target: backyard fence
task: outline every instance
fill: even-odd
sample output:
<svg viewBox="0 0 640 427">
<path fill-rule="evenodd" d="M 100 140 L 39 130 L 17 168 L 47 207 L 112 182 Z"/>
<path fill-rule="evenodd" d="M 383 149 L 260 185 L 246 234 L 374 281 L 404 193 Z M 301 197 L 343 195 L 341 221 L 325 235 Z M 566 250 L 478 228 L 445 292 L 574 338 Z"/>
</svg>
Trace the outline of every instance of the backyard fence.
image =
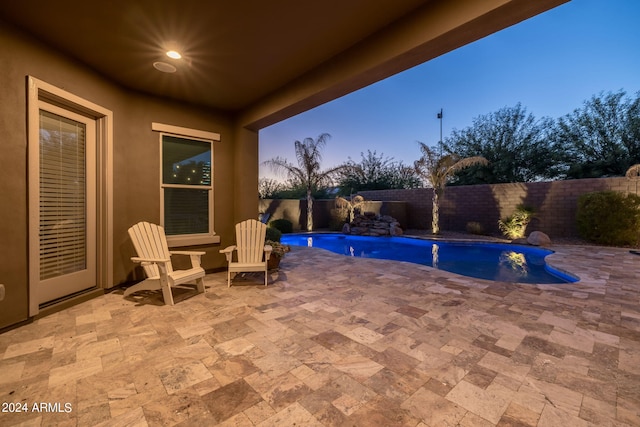
<svg viewBox="0 0 640 427">
<path fill-rule="evenodd" d="M 535 216 L 527 230 L 529 232 L 537 230 L 542 231 L 552 237 L 577 237 L 576 220 L 577 201 L 580 195 L 592 192 L 609 190 L 640 195 L 640 181 L 622 178 L 603 178 L 527 183 L 499 184 L 447 187 L 440 204 L 440 226 L 442 230 L 455 231 L 465 231 L 468 222 L 478 222 L 487 233 L 499 234 L 498 220 L 513 214 L 518 205 L 531 206 L 535 211 Z M 358 193 L 369 202 L 364 210 L 390 215 L 398 219 L 403 229 L 431 229 L 432 189 L 420 189 L 363 191 Z M 260 200 L 260 212 L 270 212 L 272 218 L 286 218 L 292 222 L 295 230 L 306 230 L 306 200 Z M 314 228 L 318 229 L 327 228 L 331 220 L 331 210 L 335 208 L 334 200 L 314 200 Z"/>
<path fill-rule="evenodd" d="M 283 218 L 292 222 L 294 231 L 306 231 L 306 199 L 295 200 L 289 199 L 261 199 L 259 202 L 259 213 L 269 213 L 270 220 Z M 406 202 L 400 201 L 378 201 L 372 200 L 366 202 L 363 210 L 367 212 L 374 212 L 378 214 L 390 215 L 397 219 L 401 224 L 407 224 Z M 336 208 L 334 199 L 320 199 L 313 201 L 313 217 L 314 229 L 325 229 L 329 228 L 332 220 L 332 211 Z"/>
</svg>

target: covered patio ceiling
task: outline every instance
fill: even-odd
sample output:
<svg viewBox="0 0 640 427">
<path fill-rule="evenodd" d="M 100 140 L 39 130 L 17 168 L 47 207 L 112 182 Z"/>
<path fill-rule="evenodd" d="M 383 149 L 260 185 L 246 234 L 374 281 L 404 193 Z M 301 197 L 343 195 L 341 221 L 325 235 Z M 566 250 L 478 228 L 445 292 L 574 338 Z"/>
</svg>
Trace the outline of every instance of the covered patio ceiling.
<svg viewBox="0 0 640 427">
<path fill-rule="evenodd" d="M 238 1 L 200 0 L 113 0 L 107 1 L 61 0 L 55 2 L 39 0 L 0 1 L 0 21 L 17 26 L 49 46 L 66 54 L 127 89 L 222 111 L 237 113 L 242 125 L 256 130 L 361 88 L 426 61 L 561 4 L 569 0 L 375 0 L 273 1 L 251 0 Z M 175 66 L 176 73 L 164 73 L 156 70 L 152 64 L 159 61 Z M 180 50 L 184 58 L 177 60 L 169 59 L 164 53 L 170 49 Z"/>
</svg>

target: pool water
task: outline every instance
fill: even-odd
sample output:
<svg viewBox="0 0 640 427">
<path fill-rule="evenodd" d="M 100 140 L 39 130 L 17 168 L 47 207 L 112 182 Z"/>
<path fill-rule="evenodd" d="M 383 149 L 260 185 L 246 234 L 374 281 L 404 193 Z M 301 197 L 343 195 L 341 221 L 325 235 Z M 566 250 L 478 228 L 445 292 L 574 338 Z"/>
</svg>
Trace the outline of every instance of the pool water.
<svg viewBox="0 0 640 427">
<path fill-rule="evenodd" d="M 497 243 L 437 241 L 402 237 L 383 237 L 355 236 L 332 233 L 305 233 L 303 234 L 286 234 L 282 236 L 282 243 L 294 246 L 307 246 L 325 249 L 335 253 L 348 256 L 402 261 L 425 265 L 466 276 L 496 281 L 544 284 L 557 284 L 575 282 L 579 279 L 568 274 L 558 271 L 547 265 L 544 258 L 554 252 L 539 248 Z"/>
</svg>

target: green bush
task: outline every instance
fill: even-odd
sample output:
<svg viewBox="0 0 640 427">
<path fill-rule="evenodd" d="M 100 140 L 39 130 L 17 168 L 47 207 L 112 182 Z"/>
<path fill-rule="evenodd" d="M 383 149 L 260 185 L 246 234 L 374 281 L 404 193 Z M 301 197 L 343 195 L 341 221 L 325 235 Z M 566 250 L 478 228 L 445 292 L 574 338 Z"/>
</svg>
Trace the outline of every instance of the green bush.
<svg viewBox="0 0 640 427">
<path fill-rule="evenodd" d="M 293 231 L 293 226 L 292 222 L 286 219 L 282 218 L 280 219 L 273 220 L 269 222 L 269 226 L 277 229 L 283 234 L 292 233 Z"/>
<path fill-rule="evenodd" d="M 637 245 L 640 240 L 640 196 L 633 194 L 625 194 L 613 191 L 604 191 L 585 194 L 579 197 L 576 218 L 576 223 L 579 235 L 589 241 L 601 244 L 618 246 Z"/>
<path fill-rule="evenodd" d="M 269 241 L 280 242 L 282 236 L 282 232 L 276 228 L 269 226 L 266 230 L 266 236 L 265 240 Z"/>
<path fill-rule="evenodd" d="M 500 229 L 507 238 L 512 239 L 516 239 L 523 238 L 526 233 L 526 229 L 534 213 L 534 209 L 523 205 L 518 205 L 515 212 L 510 216 L 503 220 L 499 220 L 498 223 Z"/>
</svg>

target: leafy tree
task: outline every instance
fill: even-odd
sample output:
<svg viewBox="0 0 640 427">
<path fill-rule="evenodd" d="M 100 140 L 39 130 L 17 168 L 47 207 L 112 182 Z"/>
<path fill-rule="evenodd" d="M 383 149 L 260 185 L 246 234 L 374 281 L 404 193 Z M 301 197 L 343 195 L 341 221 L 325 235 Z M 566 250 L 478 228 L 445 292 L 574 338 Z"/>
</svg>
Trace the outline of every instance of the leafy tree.
<svg viewBox="0 0 640 427">
<path fill-rule="evenodd" d="M 331 184 L 335 175 L 346 167 L 343 165 L 325 170 L 321 170 L 320 165 L 322 158 L 321 152 L 330 136 L 328 133 L 323 133 L 315 139 L 309 137 L 301 141 L 295 141 L 294 144 L 298 166 L 291 163 L 284 158 L 278 157 L 263 162 L 276 171 L 285 172 L 288 177 L 294 182 L 300 184 L 305 188 L 307 204 L 307 231 L 313 231 L 313 192 Z"/>
<path fill-rule="evenodd" d="M 492 113 L 474 118 L 472 125 L 462 130 L 454 130 L 445 142 L 447 151 L 456 153 L 463 158 L 481 156 L 489 161 L 489 165 L 477 165 L 458 172 L 453 183 L 464 185 L 490 183 L 526 182 L 558 178 L 561 174 L 561 149 L 549 142 L 549 133 L 553 128 L 553 120 L 548 118 L 538 120 L 519 103 L 514 107 L 506 107 Z"/>
<path fill-rule="evenodd" d="M 622 137 L 622 142 L 628 151 L 629 157 L 628 163 L 632 164 L 636 162 L 640 162 L 640 93 L 639 91 L 635 99 L 631 104 L 627 114 L 627 121 L 626 119 L 627 130 Z"/>
<path fill-rule="evenodd" d="M 284 181 L 279 181 L 274 179 L 262 178 L 259 181 L 258 193 L 260 199 L 300 199 L 306 197 L 306 189 L 303 184 L 293 179 L 288 179 Z M 321 188 L 312 190 L 312 195 L 314 199 L 329 198 L 328 190 Z"/>
<path fill-rule="evenodd" d="M 340 174 L 338 184 L 342 191 L 340 192 L 348 194 L 362 190 L 375 190 L 388 188 L 389 174 L 389 169 L 392 159 L 388 157 L 378 156 L 375 151 L 368 150 L 367 155 L 360 153 L 362 158 L 360 163 L 355 163 L 350 157 L 347 163 L 349 167 L 344 169 Z"/>
<path fill-rule="evenodd" d="M 420 159 L 414 162 L 414 166 L 417 174 L 423 178 L 433 189 L 432 210 L 432 234 L 439 234 L 439 199 L 444 194 L 445 186 L 452 175 L 461 170 L 476 165 L 487 165 L 488 161 L 484 157 L 478 156 L 464 158 L 452 153 L 441 155 L 436 147 L 430 147 L 423 143 L 419 142 L 422 155 Z"/>
<path fill-rule="evenodd" d="M 377 190 L 403 188 L 416 188 L 420 186 L 420 181 L 413 168 L 405 165 L 401 162 L 394 162 L 393 158 L 387 157 L 382 154 L 378 155 L 376 151 L 368 150 L 367 155 L 361 152 L 361 159 L 360 163 L 355 163 L 350 157 L 347 163 L 348 167 L 341 171 L 339 179 L 340 194 L 347 195 L 360 191 L 367 190 Z"/>
<path fill-rule="evenodd" d="M 554 137 L 556 144 L 565 148 L 566 177 L 571 178 L 582 178 L 616 176 L 623 176 L 629 167 L 640 162 L 640 92 L 635 99 L 626 98 L 626 92 L 620 91 L 614 93 L 601 93 L 584 102 L 584 106 L 558 119 Z"/>
<path fill-rule="evenodd" d="M 268 199 L 306 199 L 306 186 L 294 179 L 290 178 L 283 182 L 274 180 L 270 183 L 265 183 L 263 188 L 259 188 L 259 194 L 261 198 Z M 334 197 L 330 193 L 327 188 L 317 188 L 312 191 L 312 196 L 314 200 L 321 199 L 326 199 Z M 263 192 L 269 197 L 262 197 Z"/>
<path fill-rule="evenodd" d="M 397 162 L 392 167 L 393 171 L 390 182 L 390 189 L 403 189 L 420 188 L 422 185 L 420 177 L 416 173 L 415 167 L 405 165 L 401 162 Z"/>
<path fill-rule="evenodd" d="M 267 178 L 260 178 L 258 185 L 258 193 L 260 199 L 275 199 L 280 198 L 280 194 L 285 188 L 284 184 L 276 180 Z"/>
</svg>

